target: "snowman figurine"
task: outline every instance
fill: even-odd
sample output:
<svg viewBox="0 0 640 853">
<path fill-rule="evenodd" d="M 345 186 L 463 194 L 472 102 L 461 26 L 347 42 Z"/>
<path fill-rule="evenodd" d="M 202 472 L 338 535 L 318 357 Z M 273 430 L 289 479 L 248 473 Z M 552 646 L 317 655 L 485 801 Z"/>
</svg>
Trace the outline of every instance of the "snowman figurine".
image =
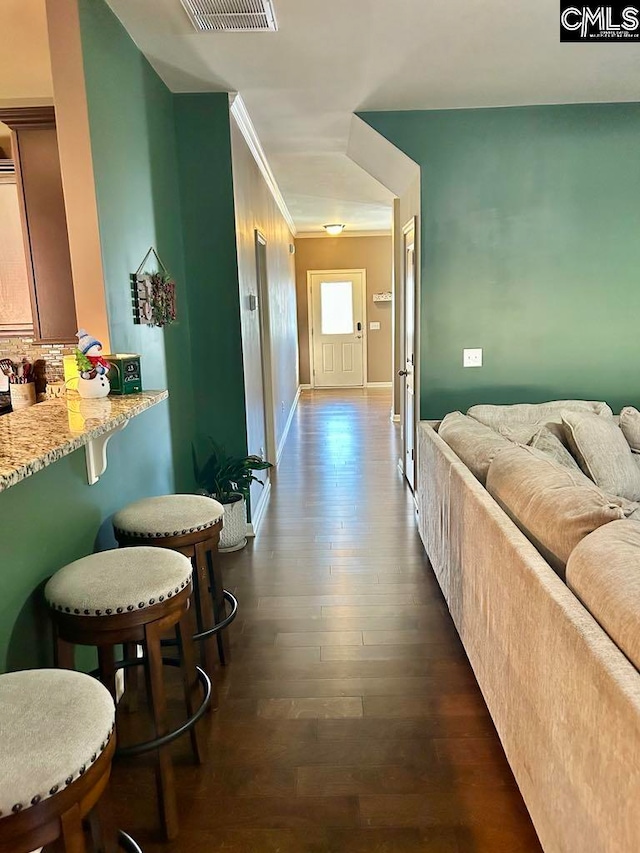
<svg viewBox="0 0 640 853">
<path fill-rule="evenodd" d="M 102 355 L 102 344 L 82 328 L 76 334 L 78 341 L 76 352 L 76 360 L 80 376 L 78 380 L 78 392 L 84 399 L 106 397 L 110 391 L 110 383 L 107 375 L 110 365 Z"/>
</svg>

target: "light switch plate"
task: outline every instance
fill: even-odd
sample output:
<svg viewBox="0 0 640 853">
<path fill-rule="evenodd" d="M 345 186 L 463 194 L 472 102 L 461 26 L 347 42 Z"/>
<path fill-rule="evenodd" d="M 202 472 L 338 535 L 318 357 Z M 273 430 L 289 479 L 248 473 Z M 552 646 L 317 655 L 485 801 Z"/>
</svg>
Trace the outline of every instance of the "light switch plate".
<svg viewBox="0 0 640 853">
<path fill-rule="evenodd" d="M 370 330 L 380 330 L 381 326 L 380 322 L 379 322 L 373 321 L 375 322 L 370 322 L 369 327 Z"/>
<path fill-rule="evenodd" d="M 483 359 L 483 352 L 482 348 L 468 348 L 463 350 L 463 367 L 482 367 Z"/>
</svg>

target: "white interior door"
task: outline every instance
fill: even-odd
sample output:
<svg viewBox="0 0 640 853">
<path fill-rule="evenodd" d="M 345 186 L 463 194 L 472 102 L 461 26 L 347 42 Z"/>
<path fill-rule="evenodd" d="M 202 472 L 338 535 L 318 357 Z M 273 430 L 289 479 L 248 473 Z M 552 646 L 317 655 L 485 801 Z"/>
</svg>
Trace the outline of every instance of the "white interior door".
<svg viewBox="0 0 640 853">
<path fill-rule="evenodd" d="M 260 231 L 256 230 L 255 235 L 257 286 L 258 293 L 257 306 L 259 317 L 263 398 L 264 425 L 266 442 L 265 458 L 275 464 L 277 454 L 275 432 L 275 411 L 273 395 L 273 385 L 271 347 L 271 329 L 269 305 L 269 295 L 267 271 L 267 248 L 266 239 Z M 269 472 L 263 472 L 267 477 Z"/>
<path fill-rule="evenodd" d="M 311 331 L 312 383 L 313 387 L 362 387 L 365 382 L 364 357 L 364 333 L 365 321 L 364 313 L 365 271 L 347 271 L 313 272 L 309 273 Z"/>
<path fill-rule="evenodd" d="M 404 350 L 405 354 L 405 367 L 398 372 L 404 377 L 404 419 L 403 423 L 404 451 L 404 469 L 406 480 L 413 491 L 415 484 L 415 420 L 416 416 L 415 399 L 415 332 L 416 286 L 415 229 L 415 224 L 413 220 L 404 230 L 404 244 L 403 248 L 404 260 L 404 276 L 405 316 L 404 320 L 405 332 Z"/>
</svg>

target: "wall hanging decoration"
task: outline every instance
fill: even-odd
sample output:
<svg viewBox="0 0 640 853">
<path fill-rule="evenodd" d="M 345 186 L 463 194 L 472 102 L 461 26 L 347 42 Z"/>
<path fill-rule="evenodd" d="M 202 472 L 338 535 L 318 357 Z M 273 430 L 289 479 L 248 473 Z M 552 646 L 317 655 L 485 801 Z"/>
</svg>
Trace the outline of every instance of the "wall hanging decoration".
<svg viewBox="0 0 640 853">
<path fill-rule="evenodd" d="M 162 327 L 170 324 L 176 320 L 176 305 L 175 282 L 171 276 L 154 248 L 150 247 L 137 270 L 131 276 L 134 319 L 134 323 Z M 150 256 L 154 259 L 157 267 L 156 271 L 150 272 L 144 269 Z"/>
</svg>

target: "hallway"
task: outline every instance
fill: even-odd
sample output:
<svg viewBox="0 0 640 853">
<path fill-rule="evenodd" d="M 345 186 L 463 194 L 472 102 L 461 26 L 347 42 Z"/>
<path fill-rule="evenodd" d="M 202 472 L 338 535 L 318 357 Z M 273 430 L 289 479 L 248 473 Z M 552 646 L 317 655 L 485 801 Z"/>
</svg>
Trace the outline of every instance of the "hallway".
<svg viewBox="0 0 640 853">
<path fill-rule="evenodd" d="M 236 592 L 241 608 L 233 629 L 233 662 L 222 676 L 220 709 L 211 719 L 209 763 L 202 769 L 191 766 L 187 743 L 176 747 L 178 789 L 182 792 L 180 837 L 171 845 L 152 844 L 139 832 L 146 853 L 207 853 L 220 850 L 243 853 L 537 853 L 540 848 L 470 668 L 427 561 L 416 530 L 412 500 L 398 472 L 399 428 L 389 422 L 389 391 L 304 392 L 297 410 L 259 536 L 243 551 L 224 556 L 226 586 Z M 115 772 L 119 817 L 135 830 L 143 819 L 129 797 L 128 809 L 121 799 L 145 782 L 138 769 Z M 156 815 L 143 815 L 151 828 Z"/>
</svg>

